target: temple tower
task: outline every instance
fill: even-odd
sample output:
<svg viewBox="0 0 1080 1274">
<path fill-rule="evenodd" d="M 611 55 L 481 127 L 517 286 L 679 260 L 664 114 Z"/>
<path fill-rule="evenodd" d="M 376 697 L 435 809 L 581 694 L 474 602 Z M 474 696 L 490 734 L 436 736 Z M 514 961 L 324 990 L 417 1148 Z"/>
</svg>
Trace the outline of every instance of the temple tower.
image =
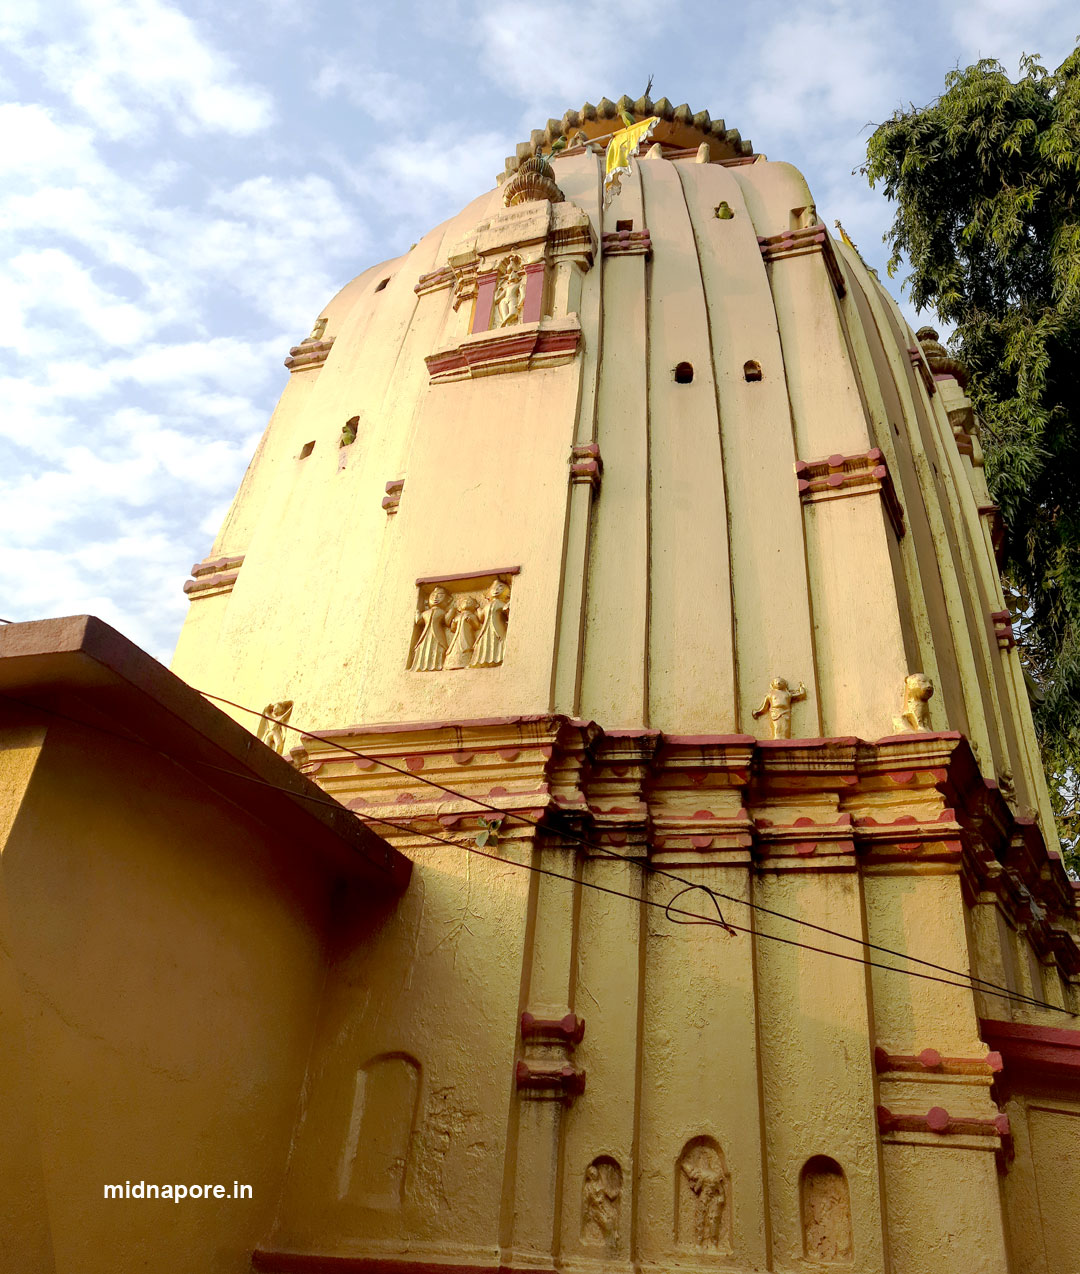
<svg viewBox="0 0 1080 1274">
<path fill-rule="evenodd" d="M 1033 1090 L 1001 1084 L 1001 1056 L 1028 1032 L 1071 1023 L 1080 969 L 1073 890 L 1062 869 L 1024 686 L 995 562 L 998 529 L 963 374 L 928 331 L 918 339 L 849 240 L 830 235 L 799 172 L 763 156 L 709 113 L 624 98 L 617 107 L 658 122 L 617 196 L 604 200 L 604 148 L 621 125 L 613 102 L 571 111 L 520 146 L 496 185 L 397 259 L 364 271 L 331 300 L 286 361 L 291 376 L 214 546 L 186 586 L 192 603 L 173 666 L 193 686 L 272 717 L 231 712 L 416 862 L 410 889 L 372 930 L 343 924 L 325 993 L 276 1229 L 255 1259 L 260 1270 L 315 1270 L 326 1255 L 362 1266 L 606 1270 L 850 1269 L 908 1274 L 942 1268 L 1007 1271 L 1035 1228 L 1034 1161 L 1070 1124 L 1028 1120 Z M 663 910 L 664 906 L 730 921 L 735 933 Z"/>
</svg>

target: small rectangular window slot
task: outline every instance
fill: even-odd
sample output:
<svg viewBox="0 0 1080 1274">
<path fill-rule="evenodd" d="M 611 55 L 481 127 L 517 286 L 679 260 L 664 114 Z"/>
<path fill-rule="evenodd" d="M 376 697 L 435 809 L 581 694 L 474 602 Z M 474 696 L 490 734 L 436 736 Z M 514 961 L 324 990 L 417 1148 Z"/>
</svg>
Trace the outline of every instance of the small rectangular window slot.
<svg viewBox="0 0 1080 1274">
<path fill-rule="evenodd" d="M 299 454 L 299 459 L 304 459 L 311 455 L 315 445 L 314 439 L 304 444 Z"/>
<path fill-rule="evenodd" d="M 390 280 L 388 277 L 381 280 L 375 288 L 375 292 L 379 292 L 385 289 L 388 284 Z"/>
<path fill-rule="evenodd" d="M 628 219 L 624 220 L 617 220 L 616 225 L 616 232 L 632 232 L 634 223 L 632 219 Z"/>
</svg>

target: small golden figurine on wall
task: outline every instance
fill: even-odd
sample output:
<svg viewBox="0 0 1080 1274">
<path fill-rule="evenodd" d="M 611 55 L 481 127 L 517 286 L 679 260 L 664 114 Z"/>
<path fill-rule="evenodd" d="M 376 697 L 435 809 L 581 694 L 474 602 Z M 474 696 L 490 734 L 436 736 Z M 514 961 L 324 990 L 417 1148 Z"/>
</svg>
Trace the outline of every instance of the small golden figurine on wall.
<svg viewBox="0 0 1080 1274">
<path fill-rule="evenodd" d="M 469 666 L 476 634 L 481 622 L 477 614 L 477 601 L 471 594 L 463 593 L 458 595 L 453 599 L 446 621 L 450 634 L 450 642 L 444 664 L 445 669 L 461 669 Z"/>
<path fill-rule="evenodd" d="M 804 683 L 800 682 L 797 690 L 791 690 L 786 679 L 777 676 L 770 682 L 770 689 L 761 705 L 752 715 L 756 719 L 768 712 L 771 724 L 771 738 L 776 739 L 787 739 L 791 737 L 792 703 L 805 700 L 807 693 Z"/>
<path fill-rule="evenodd" d="M 278 701 L 265 706 L 258 729 L 258 738 L 279 755 L 283 755 L 285 746 L 285 728 L 290 718 L 293 707 L 293 701 Z"/>
<path fill-rule="evenodd" d="M 935 692 L 932 680 L 920 671 L 909 675 L 905 678 L 903 701 L 901 714 L 893 719 L 894 729 L 898 732 L 928 732 L 932 730 L 928 702 Z"/>
</svg>

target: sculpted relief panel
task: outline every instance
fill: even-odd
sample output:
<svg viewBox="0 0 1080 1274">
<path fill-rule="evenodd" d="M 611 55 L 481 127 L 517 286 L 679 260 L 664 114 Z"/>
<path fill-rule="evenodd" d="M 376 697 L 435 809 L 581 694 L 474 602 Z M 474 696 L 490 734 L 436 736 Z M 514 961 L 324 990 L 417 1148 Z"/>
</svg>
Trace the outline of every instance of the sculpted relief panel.
<svg viewBox="0 0 1080 1274">
<path fill-rule="evenodd" d="M 689 1141 L 684 1148 L 676 1166 L 676 1200 L 675 1237 L 677 1245 L 683 1250 L 703 1252 L 730 1252 L 730 1205 L 729 1178 L 721 1149 L 713 1137 L 699 1136 Z"/>
<path fill-rule="evenodd" d="M 506 571 L 494 576 L 451 577 L 437 583 L 418 581 L 419 594 L 408 666 L 412 672 L 434 672 L 498 666 L 502 663 L 510 615 L 511 587 Z"/>
</svg>

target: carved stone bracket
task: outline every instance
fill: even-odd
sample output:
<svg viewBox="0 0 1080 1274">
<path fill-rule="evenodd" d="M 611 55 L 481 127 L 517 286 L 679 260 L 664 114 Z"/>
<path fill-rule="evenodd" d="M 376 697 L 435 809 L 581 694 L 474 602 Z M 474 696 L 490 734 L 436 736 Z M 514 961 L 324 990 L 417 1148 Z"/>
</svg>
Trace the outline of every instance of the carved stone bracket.
<svg viewBox="0 0 1080 1274">
<path fill-rule="evenodd" d="M 999 648 L 1007 651 L 1013 649 L 1016 645 L 1010 612 L 1006 610 L 990 612 L 990 618 L 994 625 L 995 635 Z"/>
<path fill-rule="evenodd" d="M 570 315 L 561 319 L 545 319 L 512 327 L 470 334 L 456 347 L 435 352 L 425 359 L 432 385 L 491 375 L 557 366 L 572 361 L 582 347 L 583 337 L 577 315 Z"/>
<path fill-rule="evenodd" d="M 898 498 L 882 452 L 876 448 L 867 452 L 847 456 L 835 454 L 826 459 L 814 461 L 797 461 L 795 467 L 799 493 L 805 503 L 844 497 L 876 493 L 880 495 L 887 515 L 899 539 L 905 532 L 904 512 Z"/>
<path fill-rule="evenodd" d="M 816 253 L 822 254 L 828 274 L 838 296 L 845 296 L 846 288 L 830 237 L 823 223 L 818 222 L 809 226 L 786 231 L 777 235 L 758 238 L 759 248 L 766 263 Z"/>
<path fill-rule="evenodd" d="M 981 518 L 987 519 L 990 529 L 991 543 L 997 565 L 1001 566 L 1004 558 L 1005 536 L 1004 523 L 997 505 L 992 503 L 978 506 L 978 512 Z"/>
<path fill-rule="evenodd" d="M 386 494 L 381 501 L 382 507 L 389 516 L 397 513 L 404 485 L 404 479 L 396 479 L 386 482 L 385 487 Z"/>
<path fill-rule="evenodd" d="M 292 373 L 304 370 L 321 367 L 324 363 L 334 343 L 334 339 L 324 340 L 315 340 L 308 338 L 290 349 L 289 355 L 284 362 L 285 367 Z"/>
<path fill-rule="evenodd" d="M 907 351 L 910 362 L 922 380 L 928 396 L 933 396 L 937 388 L 934 376 L 928 364 L 924 359 L 921 349 L 916 347 L 908 347 Z"/>
<path fill-rule="evenodd" d="M 194 564 L 191 570 L 192 578 L 185 582 L 183 589 L 190 599 L 202 598 L 219 595 L 231 592 L 244 560 L 243 555 L 203 560 L 203 562 Z"/>
<path fill-rule="evenodd" d="M 598 445 L 594 443 L 576 445 L 572 448 L 570 462 L 570 479 L 572 484 L 589 484 L 594 494 L 599 494 L 603 470 L 603 464 Z"/>
<path fill-rule="evenodd" d="M 525 1097 L 538 1097 L 553 1096 L 569 1101 L 585 1092 L 586 1072 L 571 1065 L 547 1066 L 519 1060 L 516 1067 L 515 1077 L 517 1089 Z"/>
<path fill-rule="evenodd" d="M 603 233 L 601 240 L 602 257 L 621 256 L 643 256 L 649 260 L 652 255 L 651 235 L 647 228 L 637 231 L 625 230 Z"/>
</svg>

